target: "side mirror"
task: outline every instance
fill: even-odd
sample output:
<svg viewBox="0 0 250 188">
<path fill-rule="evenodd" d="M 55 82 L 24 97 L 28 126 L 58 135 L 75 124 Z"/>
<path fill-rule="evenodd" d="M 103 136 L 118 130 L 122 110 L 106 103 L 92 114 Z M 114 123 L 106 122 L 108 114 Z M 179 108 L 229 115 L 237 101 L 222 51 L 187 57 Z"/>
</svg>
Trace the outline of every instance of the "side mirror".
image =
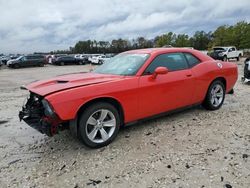
<svg viewBox="0 0 250 188">
<path fill-rule="evenodd" d="M 158 76 L 156 75 L 160 75 L 167 74 L 168 73 L 168 69 L 165 67 L 157 67 L 154 72 L 152 76 L 153 80 L 154 79 Z"/>
</svg>

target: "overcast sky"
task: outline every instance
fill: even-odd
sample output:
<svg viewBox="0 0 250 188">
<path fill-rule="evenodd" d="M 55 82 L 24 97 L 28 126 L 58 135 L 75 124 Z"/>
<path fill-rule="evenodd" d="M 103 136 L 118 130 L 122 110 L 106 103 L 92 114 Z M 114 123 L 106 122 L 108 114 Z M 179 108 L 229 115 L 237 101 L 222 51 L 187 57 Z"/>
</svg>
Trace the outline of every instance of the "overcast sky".
<svg viewBox="0 0 250 188">
<path fill-rule="evenodd" d="M 180 33 L 193 34 L 193 32 L 199 30 L 212 31 L 221 25 L 228 24 L 234 24 L 239 21 L 250 21 L 250 0 L 209 0 L 205 1 L 199 0 L 104 0 L 0 0 L 1 13 L 0 14 L 0 53 L 28 53 L 36 51 L 46 52 L 59 49 L 68 49 L 69 46 L 73 46 L 77 41 L 90 39 L 103 40 L 110 40 L 118 37 L 129 39 L 141 36 L 148 38 L 153 38 L 157 35 L 172 31 L 176 33 Z"/>
</svg>

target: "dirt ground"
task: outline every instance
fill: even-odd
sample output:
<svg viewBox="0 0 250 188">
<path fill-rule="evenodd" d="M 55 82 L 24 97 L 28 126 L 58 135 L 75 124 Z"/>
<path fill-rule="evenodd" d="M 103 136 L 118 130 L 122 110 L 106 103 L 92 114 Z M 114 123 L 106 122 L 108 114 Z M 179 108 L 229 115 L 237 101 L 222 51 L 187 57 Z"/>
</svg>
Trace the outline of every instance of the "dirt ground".
<svg viewBox="0 0 250 188">
<path fill-rule="evenodd" d="M 250 188 L 250 85 L 242 84 L 240 80 L 243 68 L 243 61 L 237 62 L 239 69 L 239 79 L 235 87 L 235 94 L 226 96 L 224 104 L 219 111 L 207 111 L 200 107 L 195 108 L 178 113 L 131 126 L 121 130 L 116 140 L 109 146 L 95 150 L 86 148 L 67 131 L 62 132 L 54 137 L 50 138 L 41 134 L 27 125 L 23 122 L 19 122 L 18 113 L 26 96 L 28 95 L 27 91 L 20 90 L 19 87 L 32 81 L 51 77 L 62 74 L 85 71 L 90 69 L 90 65 L 76 66 L 47 66 L 40 68 L 28 68 L 15 70 L 1 68 L 0 73 L 0 187 L 68 187 L 72 188 L 87 187 L 149 187 L 193 187 L 209 187 L 213 188 L 222 187 L 239 187 Z"/>
</svg>

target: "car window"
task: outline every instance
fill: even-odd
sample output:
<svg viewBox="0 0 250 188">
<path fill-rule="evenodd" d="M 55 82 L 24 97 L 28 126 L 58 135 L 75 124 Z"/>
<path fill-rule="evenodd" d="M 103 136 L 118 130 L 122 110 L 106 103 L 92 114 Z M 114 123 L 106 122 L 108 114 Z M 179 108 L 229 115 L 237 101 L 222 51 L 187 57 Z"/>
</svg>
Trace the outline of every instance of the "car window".
<svg viewBox="0 0 250 188">
<path fill-rule="evenodd" d="M 21 59 L 22 61 L 26 61 L 28 59 L 26 57 L 22 57 Z"/>
<path fill-rule="evenodd" d="M 190 67 L 192 67 L 200 63 L 200 60 L 191 54 L 189 53 L 184 53 L 185 56 L 187 60 Z"/>
<path fill-rule="evenodd" d="M 25 58 L 28 60 L 33 59 L 33 57 L 31 56 L 26 56 Z"/>
<path fill-rule="evenodd" d="M 235 48 L 232 48 L 232 51 L 235 51 Z"/>
<path fill-rule="evenodd" d="M 152 74 L 158 66 L 159 67 L 164 67 L 168 68 L 169 71 L 174 71 L 186 69 L 188 68 L 188 64 L 183 54 L 181 53 L 170 53 L 166 54 L 162 54 L 156 57 L 147 68 L 144 73 L 145 74 Z"/>
</svg>

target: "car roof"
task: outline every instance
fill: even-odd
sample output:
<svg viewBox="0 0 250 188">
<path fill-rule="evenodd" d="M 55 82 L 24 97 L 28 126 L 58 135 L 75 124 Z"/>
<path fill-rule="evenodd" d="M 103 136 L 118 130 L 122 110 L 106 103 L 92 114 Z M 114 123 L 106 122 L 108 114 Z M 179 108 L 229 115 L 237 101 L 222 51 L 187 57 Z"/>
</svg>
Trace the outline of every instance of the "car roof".
<svg viewBox="0 0 250 188">
<path fill-rule="evenodd" d="M 190 53 L 194 55 L 200 59 L 202 61 L 214 60 L 212 58 L 206 55 L 200 51 L 192 49 L 186 48 L 148 48 L 146 49 L 140 49 L 132 50 L 124 52 L 122 53 L 127 53 L 142 54 L 146 54 L 157 55 L 165 53 Z"/>
<path fill-rule="evenodd" d="M 180 52 L 189 52 L 192 50 L 188 48 L 147 48 L 145 49 L 141 49 L 131 50 L 124 53 L 145 53 L 150 54 L 157 53 L 161 52 L 162 53 Z"/>
<path fill-rule="evenodd" d="M 235 46 L 214 46 L 216 47 L 212 47 L 215 48 L 235 48 Z"/>
</svg>

